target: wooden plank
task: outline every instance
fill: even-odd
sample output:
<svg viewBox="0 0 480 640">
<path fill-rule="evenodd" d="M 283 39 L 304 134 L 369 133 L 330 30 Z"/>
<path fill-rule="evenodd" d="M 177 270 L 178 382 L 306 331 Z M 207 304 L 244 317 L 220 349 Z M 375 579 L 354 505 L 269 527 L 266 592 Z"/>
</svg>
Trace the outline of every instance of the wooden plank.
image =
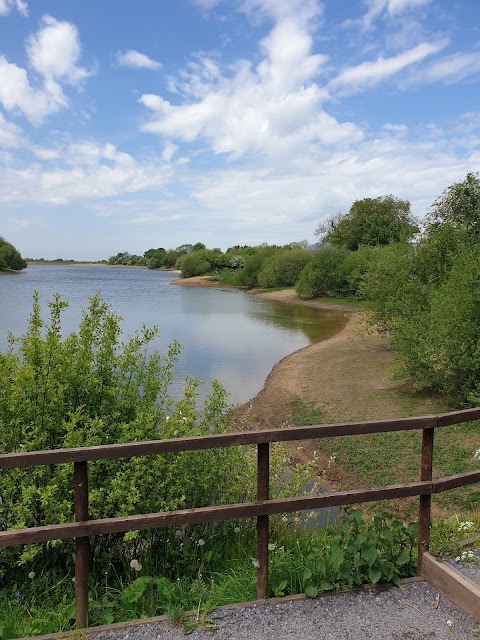
<svg viewBox="0 0 480 640">
<path fill-rule="evenodd" d="M 77 629 L 88 628 L 88 574 L 89 552 L 89 537 L 82 537 L 75 540 L 75 601 L 76 623 Z M 75 497 L 75 521 L 80 522 L 87 521 L 89 516 L 88 511 L 88 462 L 75 462 L 74 467 Z"/>
<path fill-rule="evenodd" d="M 268 549 L 269 527 L 269 515 L 261 515 L 257 516 L 256 531 L 256 557 L 257 561 L 256 584 L 256 595 L 257 599 L 262 599 L 267 597 L 268 591 Z M 258 444 L 257 461 L 257 501 L 265 501 L 269 499 L 269 443 Z"/>
<path fill-rule="evenodd" d="M 455 605 L 462 610 L 480 621 L 480 589 L 471 581 L 453 568 L 443 563 L 438 562 L 430 553 L 425 553 L 423 560 L 422 577 L 446 597 Z"/>
<path fill-rule="evenodd" d="M 480 482 L 480 470 L 475 470 L 458 474 L 432 481 L 433 493 L 440 493 L 452 489 L 473 484 Z"/>
<path fill-rule="evenodd" d="M 438 416 L 438 426 L 441 427 L 453 425 L 476 420 L 480 420 L 480 407 L 475 407 L 477 408 L 473 408 L 446 413 L 440 414 Z"/>
<path fill-rule="evenodd" d="M 421 574 L 422 561 L 423 555 L 429 548 L 431 513 L 431 494 L 420 496 L 419 501 L 418 548 L 417 573 Z M 420 481 L 432 481 L 432 475 L 433 456 L 434 434 L 434 428 L 423 429 L 422 440 L 421 469 L 420 476 Z"/>
<path fill-rule="evenodd" d="M 106 460 L 129 457 L 182 452 L 245 445 L 255 445 L 266 443 L 360 435 L 384 432 L 392 432 L 423 429 L 436 426 L 437 417 L 431 415 L 410 418 L 298 427 L 286 429 L 275 429 L 192 437 L 97 446 L 0 455 L 0 469 L 39 466 L 37 465 L 68 463 L 83 461 Z"/>
<path fill-rule="evenodd" d="M 70 539 L 76 537 L 125 532 L 191 524 L 286 513 L 312 509 L 424 495 L 431 493 L 432 487 L 431 482 L 415 482 L 377 488 L 325 493 L 317 496 L 303 496 L 250 503 L 245 503 L 150 514 L 146 514 L 38 527 L 27 529 L 0 532 L 0 548 L 18 545 L 38 543 L 60 539 Z"/>
</svg>

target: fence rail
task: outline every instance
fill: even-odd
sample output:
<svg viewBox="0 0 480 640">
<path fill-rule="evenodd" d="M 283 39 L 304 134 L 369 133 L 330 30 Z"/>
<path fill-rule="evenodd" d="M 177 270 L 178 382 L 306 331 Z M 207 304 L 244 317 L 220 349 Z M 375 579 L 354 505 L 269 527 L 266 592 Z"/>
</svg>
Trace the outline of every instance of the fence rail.
<svg viewBox="0 0 480 640">
<path fill-rule="evenodd" d="M 434 429 L 480 419 L 480 407 L 455 412 L 411 418 L 265 430 L 132 443 L 0 455 L 0 469 L 8 469 L 67 463 L 74 463 L 75 505 L 75 522 L 0 532 L 0 548 L 58 540 L 75 538 L 75 566 L 76 622 L 77 628 L 88 627 L 88 582 L 89 536 L 97 535 L 253 517 L 257 518 L 257 598 L 266 597 L 268 581 L 268 551 L 269 515 L 407 497 L 419 496 L 418 574 L 421 573 L 423 553 L 428 550 L 432 495 L 452 489 L 480 482 L 480 470 L 467 472 L 439 479 L 432 480 Z M 230 447 L 241 445 L 257 445 L 257 500 L 253 502 L 95 520 L 88 520 L 88 462 L 93 461 Z M 269 499 L 269 443 L 404 431 L 423 430 L 419 481 L 373 488 L 276 499 Z"/>
</svg>

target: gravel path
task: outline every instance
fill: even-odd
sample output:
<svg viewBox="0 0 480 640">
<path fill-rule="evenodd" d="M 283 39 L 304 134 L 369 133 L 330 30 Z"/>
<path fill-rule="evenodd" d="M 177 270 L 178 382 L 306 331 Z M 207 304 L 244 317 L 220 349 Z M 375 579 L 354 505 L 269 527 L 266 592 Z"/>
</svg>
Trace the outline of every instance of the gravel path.
<svg viewBox="0 0 480 640">
<path fill-rule="evenodd" d="M 471 640 L 479 635 L 472 633 L 480 628 L 480 623 L 451 605 L 449 601 L 441 596 L 439 607 L 435 607 L 437 591 L 425 582 L 416 582 L 381 592 L 362 592 L 322 597 L 318 599 L 238 608 L 220 611 L 213 616 L 216 621 L 217 629 L 213 636 L 214 640 L 427 640 Z M 181 629 L 174 629 L 162 622 L 96 635 L 93 640 L 184 640 L 185 636 Z M 188 637 L 192 640 L 211 640 L 212 633 L 205 630 L 196 630 Z"/>
</svg>

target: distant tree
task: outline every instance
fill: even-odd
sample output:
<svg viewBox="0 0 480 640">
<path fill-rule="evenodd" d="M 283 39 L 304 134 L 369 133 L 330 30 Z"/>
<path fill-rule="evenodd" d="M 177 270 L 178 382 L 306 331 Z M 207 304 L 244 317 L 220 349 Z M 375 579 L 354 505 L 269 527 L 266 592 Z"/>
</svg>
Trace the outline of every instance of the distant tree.
<svg viewBox="0 0 480 640">
<path fill-rule="evenodd" d="M 4 269 L 21 270 L 27 268 L 27 263 L 15 247 L 0 236 L 0 269 Z"/>
<path fill-rule="evenodd" d="M 180 254 L 190 254 L 193 250 L 193 245 L 191 244 L 182 244 L 176 248 L 176 252 Z"/>
<path fill-rule="evenodd" d="M 388 195 L 375 198 L 367 198 L 355 201 L 347 214 L 339 214 L 332 216 L 318 226 L 314 233 L 325 242 L 338 246 L 342 246 L 354 251 L 363 245 L 371 246 L 384 245 L 410 239 L 419 231 L 416 219 L 411 214 L 409 202 Z"/>
</svg>

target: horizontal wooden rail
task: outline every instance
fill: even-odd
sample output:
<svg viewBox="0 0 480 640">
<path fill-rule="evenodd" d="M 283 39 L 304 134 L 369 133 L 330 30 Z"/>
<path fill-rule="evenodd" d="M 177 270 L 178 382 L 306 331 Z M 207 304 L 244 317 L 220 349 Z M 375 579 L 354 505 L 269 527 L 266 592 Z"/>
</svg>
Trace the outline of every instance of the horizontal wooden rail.
<svg viewBox="0 0 480 640">
<path fill-rule="evenodd" d="M 423 556 L 428 549 L 430 522 L 430 500 L 432 495 L 455 488 L 480 482 L 480 470 L 467 472 L 435 480 L 432 479 L 433 435 L 435 429 L 480 419 L 480 407 L 444 414 L 398 419 L 263 430 L 172 439 L 45 451 L 25 452 L 0 455 L 0 469 L 26 468 L 42 465 L 75 463 L 75 522 L 0 532 L 0 548 L 76 538 L 76 615 L 78 628 L 88 626 L 88 540 L 90 536 L 254 517 L 257 521 L 257 598 L 265 597 L 267 593 L 268 573 L 268 516 L 331 507 L 416 496 L 420 496 L 419 529 L 419 571 Z M 95 461 L 222 448 L 246 445 L 257 445 L 257 500 L 252 502 L 213 506 L 184 510 L 93 520 L 88 520 L 88 462 Z M 405 431 L 423 430 L 421 473 L 419 482 L 379 487 L 268 500 L 269 456 L 269 443 Z"/>
<path fill-rule="evenodd" d="M 440 493 L 451 489 L 480 482 L 480 470 L 460 474 L 432 481 L 421 481 L 375 488 L 323 493 L 316 496 L 303 496 L 232 504 L 223 506 L 207 507 L 149 514 L 100 519 L 0 532 L 0 548 L 17 545 L 29 544 L 103 534 L 123 533 L 131 531 L 196 524 L 210 522 L 272 515 L 378 501 L 416 496 L 423 496 Z"/>
<path fill-rule="evenodd" d="M 371 434 L 375 433 L 414 430 L 437 427 L 437 417 L 432 415 L 420 417 L 375 421 L 321 425 L 283 429 L 273 429 L 162 440 L 158 440 L 75 448 L 71 448 L 0 455 L 0 469 L 30 467 L 42 465 L 113 459 L 190 451 L 279 442 Z"/>
</svg>

